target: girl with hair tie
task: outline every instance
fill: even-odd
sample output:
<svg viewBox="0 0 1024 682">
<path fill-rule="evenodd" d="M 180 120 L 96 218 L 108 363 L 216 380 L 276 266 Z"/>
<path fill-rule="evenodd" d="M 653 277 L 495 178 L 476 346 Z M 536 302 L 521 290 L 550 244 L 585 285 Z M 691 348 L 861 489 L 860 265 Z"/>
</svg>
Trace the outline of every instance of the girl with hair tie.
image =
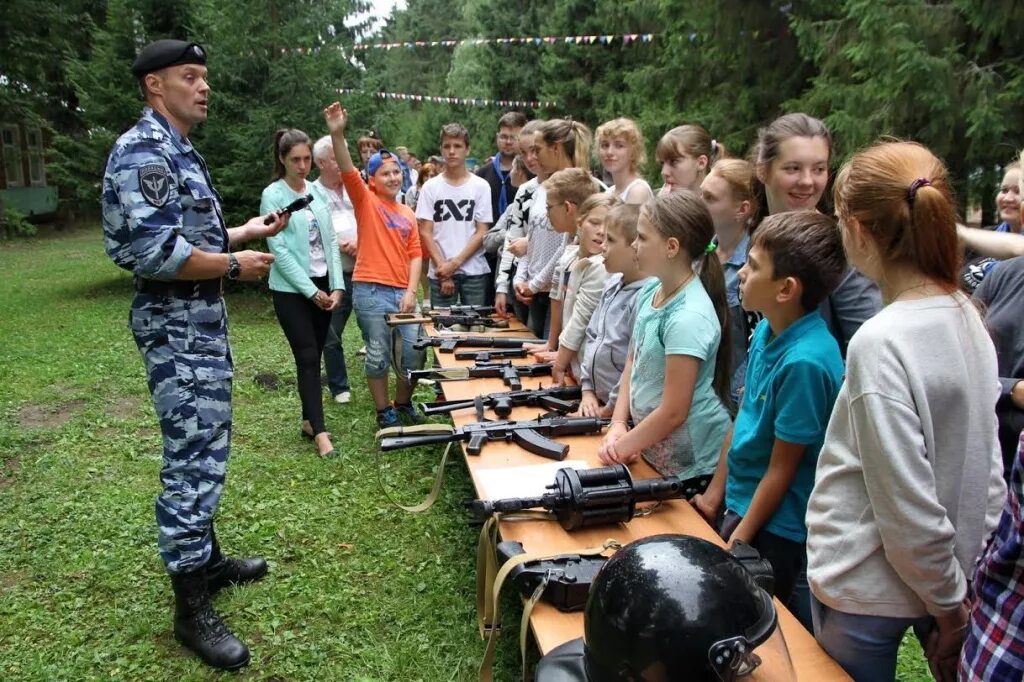
<svg viewBox="0 0 1024 682">
<path fill-rule="evenodd" d="M 302 407 L 302 436 L 314 440 L 320 457 L 334 457 L 337 453 L 325 428 L 320 378 L 321 359 L 333 311 L 339 306 L 344 290 L 343 272 L 326 196 L 320 186 L 305 180 L 312 166 L 311 141 L 303 131 L 283 128 L 275 133 L 273 144 L 274 158 L 274 181 L 262 191 L 261 213 L 277 210 L 306 195 L 313 195 L 313 202 L 303 210 L 293 213 L 288 227 L 276 236 L 267 239 L 268 246 L 275 257 L 269 280 L 275 312 L 291 348 L 296 365 L 298 389 Z"/>
<path fill-rule="evenodd" d="M 905 631 L 912 627 L 922 644 L 936 680 L 953 680 L 967 621 L 967 579 L 986 538 L 995 526 L 1006 493 L 993 409 L 999 392 L 996 354 L 979 311 L 958 288 L 959 251 L 956 229 L 956 210 L 946 169 L 930 151 L 916 143 L 883 143 L 856 154 L 838 173 L 833 199 L 849 261 L 880 287 L 888 306 L 862 325 L 849 344 L 845 378 L 827 430 L 806 515 L 808 567 L 815 637 L 855 680 L 894 680 L 897 653 Z"/>
</svg>

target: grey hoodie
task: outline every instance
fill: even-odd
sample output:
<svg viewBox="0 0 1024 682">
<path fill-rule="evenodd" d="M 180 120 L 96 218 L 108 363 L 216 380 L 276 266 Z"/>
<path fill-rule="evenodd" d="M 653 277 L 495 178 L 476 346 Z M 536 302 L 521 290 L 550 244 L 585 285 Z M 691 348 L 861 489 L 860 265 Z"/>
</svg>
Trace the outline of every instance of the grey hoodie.
<svg viewBox="0 0 1024 682">
<path fill-rule="evenodd" d="M 641 289 L 648 283 L 650 279 L 643 279 L 623 285 L 621 273 L 610 274 L 604 286 L 599 303 L 587 326 L 585 349 L 580 368 L 581 389 L 594 391 L 602 403 L 614 406 L 632 337 L 637 311 L 637 297 Z"/>
</svg>

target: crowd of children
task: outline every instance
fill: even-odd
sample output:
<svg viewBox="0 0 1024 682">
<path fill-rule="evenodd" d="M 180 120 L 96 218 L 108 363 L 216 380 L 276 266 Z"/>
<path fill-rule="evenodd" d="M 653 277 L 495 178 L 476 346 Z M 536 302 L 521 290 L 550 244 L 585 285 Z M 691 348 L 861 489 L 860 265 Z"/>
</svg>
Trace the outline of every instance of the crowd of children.
<svg viewBox="0 0 1024 682">
<path fill-rule="evenodd" d="M 422 261 L 429 260 L 430 302 L 484 304 L 490 283 L 499 312 L 520 317 L 541 339 L 530 351 L 553 364 L 554 380 L 582 385 L 580 414 L 611 419 L 598 454 L 602 462 L 629 464 L 641 458 L 662 475 L 678 477 L 694 508 L 730 543 L 752 544 L 774 567 L 777 593 L 827 650 L 855 680 L 894 680 L 897 650 L 907 629 L 915 630 L 936 679 L 1019 679 L 1024 670 L 1021 489 L 1024 331 L 1018 300 L 1024 283 L 1024 258 L 992 261 L 975 300 L 961 290 L 962 241 L 995 259 L 1013 256 L 1024 238 L 1006 233 L 998 244 L 958 224 L 952 189 L 942 162 L 918 143 L 884 142 L 857 153 L 839 171 L 829 198 L 832 137 L 823 122 L 800 112 L 782 116 L 760 130 L 749 160 L 729 158 L 723 146 L 697 124 L 674 127 L 655 146 L 665 186 L 655 192 L 639 175 L 646 147 L 636 123 L 620 117 L 597 128 L 595 151 L 605 173 L 590 172 L 592 136 L 584 124 L 568 119 L 524 123 L 520 117 L 503 117 L 487 182 L 467 172 L 468 132 L 455 123 L 441 130 L 442 173 L 420 185 L 415 214 L 397 202 L 401 168 L 385 149 L 365 160 L 369 188 L 352 165 L 345 136 L 347 113 L 336 103 L 324 111 L 342 181 L 354 207 L 359 248 L 351 278 L 355 311 L 367 346 L 366 369 L 381 425 L 391 425 L 409 411 L 410 386 L 400 378 L 395 403 L 388 401 L 386 375 L 391 361 L 413 368 L 422 361 L 407 342 L 395 353 L 382 313 L 413 309 Z M 999 207 L 1019 227 L 1019 193 L 1016 210 Z"/>
</svg>

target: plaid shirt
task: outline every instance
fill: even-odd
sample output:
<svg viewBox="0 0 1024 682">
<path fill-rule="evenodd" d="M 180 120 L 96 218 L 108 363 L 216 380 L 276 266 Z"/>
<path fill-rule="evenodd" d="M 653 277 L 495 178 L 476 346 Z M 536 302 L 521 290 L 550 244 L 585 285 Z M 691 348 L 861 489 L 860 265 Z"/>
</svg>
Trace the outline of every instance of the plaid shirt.
<svg viewBox="0 0 1024 682">
<path fill-rule="evenodd" d="M 975 599 L 970 618 L 969 629 L 960 663 L 960 680 L 1018 681 L 1024 678 L 1024 517 L 1021 506 L 1024 495 L 1024 434 L 1023 432 L 1011 475 L 1008 498 L 996 530 L 979 562 L 973 586 Z"/>
</svg>

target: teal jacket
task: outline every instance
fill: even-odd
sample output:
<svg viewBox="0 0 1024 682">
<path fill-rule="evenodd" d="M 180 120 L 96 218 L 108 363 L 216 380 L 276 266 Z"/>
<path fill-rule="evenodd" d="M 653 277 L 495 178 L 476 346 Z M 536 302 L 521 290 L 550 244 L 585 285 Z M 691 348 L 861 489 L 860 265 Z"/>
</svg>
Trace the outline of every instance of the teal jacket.
<svg viewBox="0 0 1024 682">
<path fill-rule="evenodd" d="M 288 226 L 276 236 L 267 239 L 268 246 L 275 258 L 270 270 L 269 281 L 270 290 L 301 294 L 308 298 L 312 297 L 318 289 L 309 276 L 309 223 L 304 210 L 292 214 Z M 316 218 L 327 261 L 329 284 L 331 290 L 344 290 L 343 272 L 327 200 L 322 190 L 316 184 L 306 181 L 306 193 L 312 193 L 315 199 L 309 206 Z M 265 187 L 262 193 L 260 213 L 264 214 L 283 208 L 300 196 L 290 189 L 282 178 Z"/>
</svg>

